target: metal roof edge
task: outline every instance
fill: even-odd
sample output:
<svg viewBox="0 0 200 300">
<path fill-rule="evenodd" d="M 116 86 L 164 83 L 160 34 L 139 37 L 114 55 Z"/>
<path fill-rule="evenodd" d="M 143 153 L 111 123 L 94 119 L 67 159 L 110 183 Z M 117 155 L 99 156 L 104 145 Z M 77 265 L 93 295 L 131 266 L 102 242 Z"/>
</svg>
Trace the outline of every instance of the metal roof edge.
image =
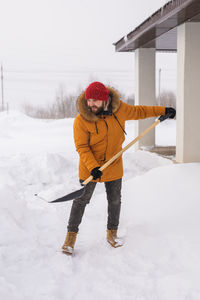
<svg viewBox="0 0 200 300">
<path fill-rule="evenodd" d="M 115 43 L 112 44 L 117 48 L 118 45 L 118 49 L 115 50 L 120 53 L 120 49 L 125 45 L 128 46 L 128 44 L 132 42 L 133 37 L 134 35 L 134 39 L 136 39 L 156 25 L 163 22 L 174 15 L 180 10 L 187 6 L 191 3 L 195 1 L 193 0 L 172 0 L 166 3 L 166 4 L 156 11 L 149 17 L 143 22 L 133 30 L 119 40 Z"/>
</svg>

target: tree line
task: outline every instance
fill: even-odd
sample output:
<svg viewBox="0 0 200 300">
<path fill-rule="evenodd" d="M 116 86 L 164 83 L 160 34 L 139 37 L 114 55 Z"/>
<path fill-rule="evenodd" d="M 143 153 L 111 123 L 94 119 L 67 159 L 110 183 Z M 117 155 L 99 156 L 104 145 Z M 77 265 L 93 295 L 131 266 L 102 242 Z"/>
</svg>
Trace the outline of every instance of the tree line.
<svg viewBox="0 0 200 300">
<path fill-rule="evenodd" d="M 44 106 L 46 107 L 37 106 L 29 104 L 23 104 L 23 110 L 25 113 L 27 115 L 34 118 L 47 119 L 53 119 L 74 118 L 78 114 L 77 101 L 78 95 L 79 93 L 69 94 L 65 93 L 61 87 L 57 94 L 55 101 L 51 104 Z M 158 105 L 166 106 L 170 106 L 176 108 L 176 98 L 175 94 L 171 91 L 163 91 L 156 100 Z M 125 102 L 134 106 L 135 102 L 135 98 L 134 94 L 127 96 L 120 94 L 121 98 Z"/>
</svg>

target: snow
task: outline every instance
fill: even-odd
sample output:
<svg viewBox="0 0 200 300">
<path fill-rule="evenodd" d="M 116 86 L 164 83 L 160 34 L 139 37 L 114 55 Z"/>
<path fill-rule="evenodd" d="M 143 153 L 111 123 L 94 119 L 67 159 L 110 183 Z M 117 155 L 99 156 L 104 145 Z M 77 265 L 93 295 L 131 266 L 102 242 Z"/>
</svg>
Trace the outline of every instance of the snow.
<svg viewBox="0 0 200 300">
<path fill-rule="evenodd" d="M 159 146 L 175 146 L 176 144 L 176 129 L 175 122 L 174 122 L 171 120 L 166 120 L 166 121 L 162 123 L 162 126 L 157 126 L 156 131 L 157 131 L 156 140 L 156 145 Z"/>
<path fill-rule="evenodd" d="M 119 234 L 124 242 L 124 246 L 116 249 L 109 246 L 105 240 L 107 212 L 106 196 L 103 184 L 98 184 L 90 203 L 86 209 L 77 239 L 74 258 L 63 255 L 61 249 L 65 236 L 71 201 L 58 204 L 49 204 L 33 195 L 41 191 L 55 191 L 55 187 L 65 184 L 67 193 L 79 188 L 78 177 L 78 156 L 74 148 L 72 131 L 73 119 L 49 121 L 32 119 L 19 112 L 11 112 L 10 114 L 0 113 L 0 215 L 1 219 L 0 242 L 0 294 L 2 299 L 58 300 L 75 299 L 107 299 L 124 300 L 128 299 L 147 300 L 200 300 L 199 278 L 200 274 L 200 237 L 199 232 L 200 218 L 199 163 L 175 164 L 170 160 L 146 151 L 136 151 L 133 147 L 124 153 L 124 171 L 122 195 L 122 205 Z M 169 120 L 157 126 L 156 140 L 158 144 L 174 145 L 175 121 Z M 126 128 L 128 135 L 126 143 L 134 137 L 134 122 L 129 121 Z"/>
</svg>

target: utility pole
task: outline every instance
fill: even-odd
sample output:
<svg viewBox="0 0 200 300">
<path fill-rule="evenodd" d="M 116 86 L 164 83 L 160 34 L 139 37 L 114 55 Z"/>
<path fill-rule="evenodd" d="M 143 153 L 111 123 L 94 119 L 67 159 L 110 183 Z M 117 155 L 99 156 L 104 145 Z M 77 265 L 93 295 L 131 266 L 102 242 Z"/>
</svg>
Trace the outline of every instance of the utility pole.
<svg viewBox="0 0 200 300">
<path fill-rule="evenodd" d="M 161 105 L 161 67 L 159 70 L 159 101 L 158 105 Z"/>
<path fill-rule="evenodd" d="M 3 79 L 3 67 L 1 63 L 1 88 L 2 102 L 2 111 L 4 111 L 4 94 Z"/>
</svg>

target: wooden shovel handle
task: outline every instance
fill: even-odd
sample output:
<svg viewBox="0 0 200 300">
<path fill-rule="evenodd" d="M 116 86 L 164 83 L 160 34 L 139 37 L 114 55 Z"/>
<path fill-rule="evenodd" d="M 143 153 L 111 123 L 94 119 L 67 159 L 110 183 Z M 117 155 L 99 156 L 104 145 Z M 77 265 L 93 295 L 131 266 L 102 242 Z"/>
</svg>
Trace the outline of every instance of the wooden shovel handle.
<svg viewBox="0 0 200 300">
<path fill-rule="evenodd" d="M 139 140 L 151 130 L 161 122 L 161 120 L 159 119 L 156 121 L 149 127 L 138 136 L 132 141 L 127 145 L 120 151 L 109 160 L 102 166 L 98 169 L 101 171 L 102 171 L 106 168 L 114 161 L 120 156 L 121 156 L 123 152 L 124 152 L 128 149 Z M 90 176 L 81 184 L 86 185 L 93 179 L 93 176 Z"/>
</svg>

